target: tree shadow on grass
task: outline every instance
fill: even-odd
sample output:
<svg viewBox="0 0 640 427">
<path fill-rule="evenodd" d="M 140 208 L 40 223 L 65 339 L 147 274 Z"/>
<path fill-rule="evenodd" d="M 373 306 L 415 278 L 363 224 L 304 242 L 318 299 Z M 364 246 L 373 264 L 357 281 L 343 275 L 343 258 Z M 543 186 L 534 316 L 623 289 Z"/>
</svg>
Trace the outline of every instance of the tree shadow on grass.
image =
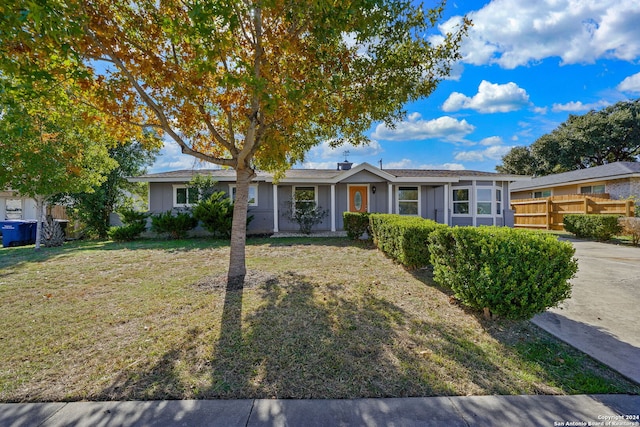
<svg viewBox="0 0 640 427">
<path fill-rule="evenodd" d="M 210 322 L 220 322 L 220 335 L 215 337 L 195 328 L 184 333 L 182 340 L 173 345 L 153 366 L 140 366 L 129 369 L 100 395 L 100 399 L 243 398 L 338 398 L 423 396 L 473 394 L 554 393 L 572 391 L 550 372 L 534 367 L 515 343 L 532 338 L 517 329 L 518 322 L 485 321 L 479 313 L 477 319 L 499 344 L 488 343 L 482 331 L 432 316 L 412 314 L 398 305 L 378 296 L 374 291 L 354 290 L 347 285 L 318 284 L 306 276 L 288 272 L 270 278 L 256 287 L 246 285 L 242 290 L 218 288 L 214 292 L 224 292 L 224 308 L 221 317 Z M 204 347 L 213 349 L 201 370 L 201 382 L 195 390 L 192 380 L 185 380 L 183 363 L 198 359 L 192 355 Z M 536 375 L 534 380 L 521 378 Z"/>
<path fill-rule="evenodd" d="M 425 396 L 458 394 L 454 383 L 459 372 L 475 377 L 474 369 L 488 359 L 481 348 L 470 342 L 454 328 L 445 332 L 427 321 L 417 322 L 401 308 L 370 293 L 347 299 L 343 295 L 341 286 L 329 287 L 320 292 L 319 286 L 297 274 L 288 273 L 261 289 L 264 304 L 239 323 L 241 296 L 233 293 L 223 316 L 223 330 L 212 357 L 212 387 L 199 398 L 340 398 Z M 485 373 L 497 371 L 497 366 L 486 366 Z M 434 334 L 438 337 L 437 345 L 426 337 Z"/>
</svg>

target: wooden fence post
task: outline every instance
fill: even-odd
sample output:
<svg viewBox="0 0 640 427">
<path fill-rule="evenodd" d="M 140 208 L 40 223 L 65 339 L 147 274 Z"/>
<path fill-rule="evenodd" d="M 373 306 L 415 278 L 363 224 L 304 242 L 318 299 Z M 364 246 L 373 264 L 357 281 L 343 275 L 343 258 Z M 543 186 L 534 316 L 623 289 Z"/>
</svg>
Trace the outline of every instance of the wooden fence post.
<svg viewBox="0 0 640 427">
<path fill-rule="evenodd" d="M 625 216 L 629 217 L 633 216 L 631 210 L 633 203 L 633 201 L 631 200 L 626 200 L 625 212 Z"/>
<path fill-rule="evenodd" d="M 552 217 L 551 213 L 552 209 L 552 202 L 550 197 L 549 196 L 546 200 L 546 229 L 549 230 L 551 229 L 551 223 Z"/>
<path fill-rule="evenodd" d="M 586 197 L 585 195 L 584 202 L 584 214 L 588 214 L 588 207 L 589 197 Z"/>
</svg>

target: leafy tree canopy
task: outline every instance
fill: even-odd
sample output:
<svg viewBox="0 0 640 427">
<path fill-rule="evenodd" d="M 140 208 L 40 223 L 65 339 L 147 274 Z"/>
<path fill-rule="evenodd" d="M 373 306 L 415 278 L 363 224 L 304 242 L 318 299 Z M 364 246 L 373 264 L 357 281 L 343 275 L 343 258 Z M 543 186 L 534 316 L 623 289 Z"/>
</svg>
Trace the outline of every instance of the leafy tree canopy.
<svg viewBox="0 0 640 427">
<path fill-rule="evenodd" d="M 496 167 L 498 172 L 539 176 L 596 166 L 619 161 L 637 161 L 640 154 L 640 100 L 621 102 L 598 111 L 592 111 L 582 116 L 570 115 L 568 119 L 552 132 L 541 137 L 528 147 L 515 147 L 503 157 L 502 164 Z"/>
<path fill-rule="evenodd" d="M 106 174 L 104 182 L 97 185 L 92 186 L 91 191 L 61 193 L 55 196 L 56 202 L 67 206 L 68 212 L 86 226 L 85 232 L 103 238 L 107 238 L 110 227 L 110 214 L 121 208 L 134 208 L 134 196 L 139 200 L 147 197 L 147 187 L 138 183 L 130 183 L 126 178 L 146 173 L 146 167 L 152 164 L 158 151 L 156 146 L 147 147 L 138 141 L 131 141 L 122 144 L 118 144 L 108 149 L 109 157 L 116 162 L 116 166 Z M 150 134 L 149 139 L 154 138 Z"/>
<path fill-rule="evenodd" d="M 62 191 L 91 191 L 92 186 L 104 181 L 104 174 L 116 165 L 109 157 L 103 127 L 94 118 L 94 113 L 72 102 L 62 86 L 49 88 L 45 96 L 40 92 L 22 89 L 11 80 L 4 78 L 0 82 L 0 182 L 0 188 L 9 188 L 23 195 L 31 197 L 46 197 Z"/>
<path fill-rule="evenodd" d="M 408 0 L 302 1 L 268 0 L 164 0 L 160 2 L 141 0 L 48 0 L 26 4 L 23 0 L 7 0 L 0 8 L 0 63 L 7 72 L 19 72 L 36 79 L 74 78 L 82 88 L 82 101 L 110 114 L 107 124 L 116 136 L 151 126 L 180 145 L 183 153 L 237 170 L 237 187 L 228 278 L 241 281 L 245 273 L 244 252 L 248 190 L 255 168 L 282 171 L 303 157 L 311 147 L 325 140 L 358 144 L 368 142 L 363 134 L 376 120 L 391 123 L 404 115 L 403 103 L 429 95 L 459 57 L 458 46 L 470 23 L 465 18 L 456 29 L 434 42 L 429 31 L 437 25 L 443 10 L 442 3 L 429 10 Z"/>
</svg>

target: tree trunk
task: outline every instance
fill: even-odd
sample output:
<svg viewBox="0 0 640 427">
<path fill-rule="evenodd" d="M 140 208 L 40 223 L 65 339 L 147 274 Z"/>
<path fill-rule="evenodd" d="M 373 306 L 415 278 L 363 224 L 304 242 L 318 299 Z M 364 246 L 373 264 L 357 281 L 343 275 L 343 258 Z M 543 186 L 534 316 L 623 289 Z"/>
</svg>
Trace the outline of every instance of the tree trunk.
<svg viewBox="0 0 640 427">
<path fill-rule="evenodd" d="M 40 250 L 41 245 L 42 227 L 44 212 L 44 196 L 35 196 L 34 198 L 36 202 L 36 221 L 37 219 L 36 228 L 36 234 L 35 249 L 36 251 Z"/>
<path fill-rule="evenodd" d="M 230 253 L 229 266 L 227 280 L 227 289 L 238 289 L 243 287 L 246 270 L 245 252 L 249 185 L 255 174 L 254 170 L 249 167 L 245 168 L 237 167 L 236 172 L 237 178 L 230 246 Z"/>
</svg>

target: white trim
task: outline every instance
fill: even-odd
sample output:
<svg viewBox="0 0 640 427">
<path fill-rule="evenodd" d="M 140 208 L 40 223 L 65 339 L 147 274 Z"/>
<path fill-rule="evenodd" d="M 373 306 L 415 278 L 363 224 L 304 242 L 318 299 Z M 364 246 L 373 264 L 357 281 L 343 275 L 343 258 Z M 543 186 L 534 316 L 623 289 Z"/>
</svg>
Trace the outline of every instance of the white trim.
<svg viewBox="0 0 640 427">
<path fill-rule="evenodd" d="M 352 184 L 348 184 L 347 187 L 347 211 L 351 213 L 350 198 L 350 188 L 353 187 L 366 187 L 367 189 L 367 199 L 366 212 L 370 212 L 370 184 L 365 184 L 367 183 L 361 184 L 354 183 Z"/>
<path fill-rule="evenodd" d="M 454 191 L 463 190 L 468 190 L 468 199 L 465 201 L 456 201 L 452 195 L 451 199 L 451 217 L 469 217 L 472 215 L 474 206 L 472 202 L 472 186 L 450 186 L 450 193 L 453 194 Z M 455 203 L 468 203 L 468 213 L 465 214 L 455 213 Z"/>
<path fill-rule="evenodd" d="M 477 225 L 477 208 L 476 204 L 477 200 L 477 196 L 476 192 L 477 184 L 475 180 L 474 180 L 471 187 L 472 189 L 470 197 L 470 212 L 472 216 L 472 224 L 475 228 Z"/>
<path fill-rule="evenodd" d="M 192 188 L 187 185 L 179 184 L 173 184 L 172 187 L 172 192 L 173 202 L 172 204 L 173 208 L 181 208 L 190 207 L 194 205 L 189 203 L 189 190 L 191 189 L 195 191 L 195 188 Z M 182 204 L 177 203 L 177 190 L 179 189 L 186 189 L 186 203 Z"/>
<path fill-rule="evenodd" d="M 273 230 L 274 234 L 279 232 L 279 219 L 278 198 L 278 186 L 277 184 L 273 184 L 272 189 L 273 187 L 273 211 L 274 217 L 273 222 L 274 220 L 273 226 L 274 224 Z"/>
<path fill-rule="evenodd" d="M 334 232 L 336 231 L 336 214 L 335 210 L 336 202 L 336 189 L 335 184 L 331 184 L 330 191 L 331 195 L 329 196 L 331 197 L 330 201 L 331 223 L 331 231 Z"/>
<path fill-rule="evenodd" d="M 388 183 L 388 212 L 389 214 L 393 214 L 393 187 L 394 187 L 392 183 Z"/>
<path fill-rule="evenodd" d="M 402 185 L 404 186 L 397 185 L 395 189 L 395 204 L 396 212 L 400 215 L 400 210 L 399 205 L 401 200 L 399 198 L 399 193 L 401 188 L 416 188 L 418 196 L 417 202 L 418 206 L 418 211 L 417 216 L 422 217 L 421 207 L 422 203 L 422 185 Z M 414 200 L 402 200 L 407 201 L 414 202 Z M 415 216 L 413 215 L 405 215 L 408 216 Z"/>
<path fill-rule="evenodd" d="M 452 185 L 448 184 L 444 184 L 444 221 L 445 225 L 450 225 L 450 212 L 452 208 L 452 206 L 450 206 L 451 201 L 449 192 Z"/>
<path fill-rule="evenodd" d="M 258 184 L 249 184 L 249 189 L 253 188 L 255 189 L 255 193 L 254 202 L 252 203 L 248 202 L 248 206 L 258 206 Z M 229 190 L 228 194 L 231 201 L 235 202 L 235 197 L 233 191 L 233 189 L 237 187 L 237 184 L 233 183 L 235 184 L 229 184 Z M 249 200 L 251 199 L 250 195 L 250 191 L 248 195 Z"/>
</svg>

